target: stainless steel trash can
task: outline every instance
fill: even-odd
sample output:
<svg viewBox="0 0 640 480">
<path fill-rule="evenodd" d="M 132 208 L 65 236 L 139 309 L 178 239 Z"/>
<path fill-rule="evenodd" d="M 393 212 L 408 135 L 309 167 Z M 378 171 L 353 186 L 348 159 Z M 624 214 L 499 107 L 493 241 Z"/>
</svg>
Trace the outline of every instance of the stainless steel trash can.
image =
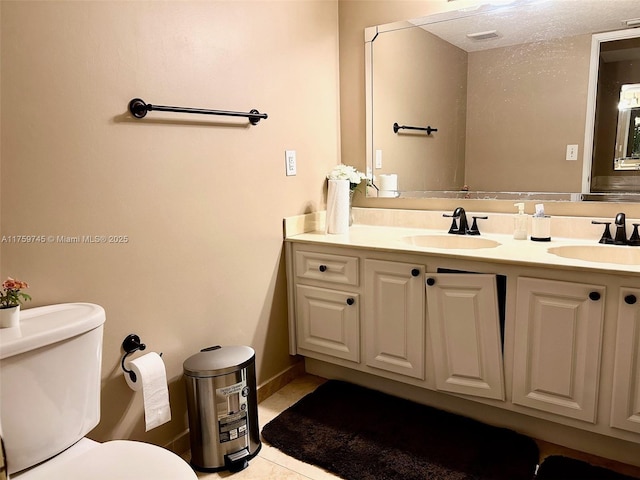
<svg viewBox="0 0 640 480">
<path fill-rule="evenodd" d="M 223 470 L 238 471 L 248 467 L 248 461 L 258 453 L 261 447 L 259 431 L 255 371 L 255 352 L 250 346 L 211 346 L 186 359 L 183 365 L 186 386 L 191 448 L 191 464 L 195 469 L 203 471 L 216 471 Z"/>
</svg>

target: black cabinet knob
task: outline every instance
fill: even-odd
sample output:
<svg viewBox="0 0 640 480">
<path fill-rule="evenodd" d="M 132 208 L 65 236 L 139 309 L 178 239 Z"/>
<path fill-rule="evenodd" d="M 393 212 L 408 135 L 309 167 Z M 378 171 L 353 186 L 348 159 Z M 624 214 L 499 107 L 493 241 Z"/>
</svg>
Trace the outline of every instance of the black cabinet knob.
<svg viewBox="0 0 640 480">
<path fill-rule="evenodd" d="M 426 281 L 427 285 L 432 286 L 435 284 L 435 279 L 430 277 Z"/>
<path fill-rule="evenodd" d="M 631 294 L 627 295 L 624 298 L 625 303 L 632 305 L 636 303 L 637 299 L 637 298 L 635 295 Z"/>
<path fill-rule="evenodd" d="M 352 305 L 355 303 L 355 299 L 351 297 L 348 297 L 346 301 L 347 305 L 351 306 Z"/>
<path fill-rule="evenodd" d="M 411 270 L 411 275 L 414 277 L 416 277 L 420 275 L 420 270 L 417 268 L 415 268 Z"/>
<path fill-rule="evenodd" d="M 600 293 L 596 291 L 594 291 L 589 293 L 589 298 L 593 301 L 598 301 L 601 297 Z"/>
<path fill-rule="evenodd" d="M 325 265 L 321 265 L 318 267 L 320 272 L 325 272 L 327 270 L 327 266 Z"/>
</svg>

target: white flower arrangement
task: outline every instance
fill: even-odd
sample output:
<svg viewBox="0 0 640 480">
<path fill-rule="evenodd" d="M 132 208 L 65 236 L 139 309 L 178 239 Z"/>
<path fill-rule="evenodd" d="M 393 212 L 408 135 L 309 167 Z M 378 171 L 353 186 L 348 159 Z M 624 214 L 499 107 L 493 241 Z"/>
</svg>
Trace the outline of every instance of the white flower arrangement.
<svg viewBox="0 0 640 480">
<path fill-rule="evenodd" d="M 363 180 L 367 179 L 367 176 L 363 173 L 356 170 L 353 166 L 345 165 L 342 164 L 335 166 L 327 176 L 327 179 L 332 180 L 349 180 L 350 184 L 350 190 L 354 190 Z"/>
</svg>

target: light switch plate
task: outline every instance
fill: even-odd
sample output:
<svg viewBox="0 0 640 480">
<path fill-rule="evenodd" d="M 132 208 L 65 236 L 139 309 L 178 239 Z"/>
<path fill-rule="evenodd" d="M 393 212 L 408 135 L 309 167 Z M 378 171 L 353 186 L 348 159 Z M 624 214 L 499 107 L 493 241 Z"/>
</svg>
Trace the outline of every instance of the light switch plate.
<svg viewBox="0 0 640 480">
<path fill-rule="evenodd" d="M 566 160 L 569 161 L 573 161 L 577 160 L 578 156 L 578 147 L 577 143 L 572 145 L 567 145 L 566 156 Z"/>
<path fill-rule="evenodd" d="M 294 150 L 285 150 L 285 156 L 286 176 L 295 176 L 297 172 L 297 168 L 296 151 Z"/>
</svg>

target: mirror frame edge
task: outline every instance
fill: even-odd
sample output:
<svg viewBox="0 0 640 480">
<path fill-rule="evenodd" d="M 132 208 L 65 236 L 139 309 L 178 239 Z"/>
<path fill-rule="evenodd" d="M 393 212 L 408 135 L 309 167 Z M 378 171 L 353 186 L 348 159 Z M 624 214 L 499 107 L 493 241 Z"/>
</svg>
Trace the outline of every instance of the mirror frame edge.
<svg viewBox="0 0 640 480">
<path fill-rule="evenodd" d="M 364 35 L 364 51 L 365 55 L 364 59 L 365 79 L 365 173 L 369 178 L 369 167 L 371 167 L 370 180 L 371 185 L 375 188 L 374 183 L 374 174 L 373 145 L 373 94 L 372 81 L 369 81 L 372 77 L 373 64 L 372 43 L 378 35 L 378 26 L 374 26 L 365 28 Z"/>
</svg>

